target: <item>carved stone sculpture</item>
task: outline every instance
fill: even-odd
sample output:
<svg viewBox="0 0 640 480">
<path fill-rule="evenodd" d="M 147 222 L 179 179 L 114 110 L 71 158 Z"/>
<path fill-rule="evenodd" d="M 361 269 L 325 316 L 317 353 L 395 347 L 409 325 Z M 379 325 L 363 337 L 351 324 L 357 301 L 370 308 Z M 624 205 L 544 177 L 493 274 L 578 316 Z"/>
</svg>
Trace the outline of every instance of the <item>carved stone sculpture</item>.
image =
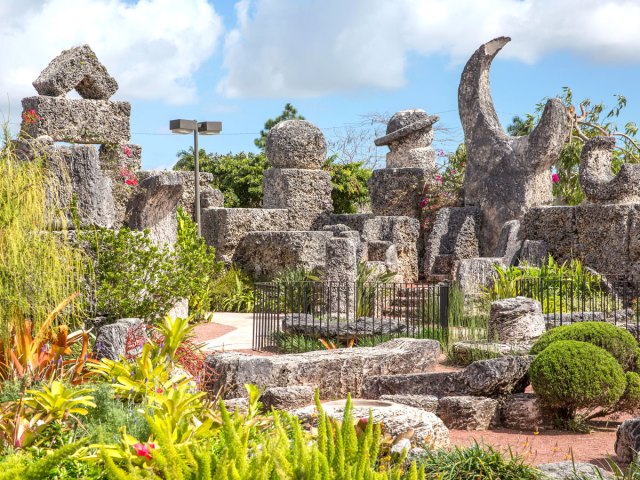
<svg viewBox="0 0 640 480">
<path fill-rule="evenodd" d="M 498 119 L 490 93 L 489 73 L 492 60 L 505 44 L 511 40 L 507 37 L 499 37 L 481 46 L 468 61 L 462 73 L 458 95 L 460 116 L 465 136 L 467 162 L 464 186 L 465 205 L 481 207 L 482 221 L 480 236 L 480 254 L 493 256 L 503 224 L 507 221 L 521 218 L 529 207 L 546 204 L 552 202 L 552 184 L 550 170 L 553 162 L 559 154 L 569 131 L 569 118 L 567 110 L 559 99 L 548 100 L 539 123 L 529 136 L 511 137 L 505 133 Z"/>
<path fill-rule="evenodd" d="M 615 203 L 640 203 L 640 165 L 634 164 L 623 164 L 617 175 L 613 175 L 611 154 L 615 146 L 615 139 L 611 137 L 599 136 L 591 139 L 587 142 L 582 150 L 579 173 L 579 181 L 587 200 L 592 203 L 606 204 Z"/>
</svg>

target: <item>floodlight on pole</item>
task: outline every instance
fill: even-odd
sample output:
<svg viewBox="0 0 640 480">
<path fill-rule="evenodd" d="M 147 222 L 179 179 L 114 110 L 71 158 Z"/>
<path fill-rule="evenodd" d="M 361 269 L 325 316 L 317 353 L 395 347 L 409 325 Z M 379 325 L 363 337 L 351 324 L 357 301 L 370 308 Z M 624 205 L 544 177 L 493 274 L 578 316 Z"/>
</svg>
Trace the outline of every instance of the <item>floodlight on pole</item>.
<svg viewBox="0 0 640 480">
<path fill-rule="evenodd" d="M 199 122 L 196 120 L 177 119 L 170 121 L 170 129 L 173 133 L 182 134 L 189 134 L 193 132 L 194 138 L 194 158 L 195 204 L 197 231 L 198 236 L 201 236 L 201 219 L 200 196 L 199 171 L 199 156 L 198 135 L 215 135 L 220 133 L 222 129 L 222 122 L 214 121 Z"/>
</svg>

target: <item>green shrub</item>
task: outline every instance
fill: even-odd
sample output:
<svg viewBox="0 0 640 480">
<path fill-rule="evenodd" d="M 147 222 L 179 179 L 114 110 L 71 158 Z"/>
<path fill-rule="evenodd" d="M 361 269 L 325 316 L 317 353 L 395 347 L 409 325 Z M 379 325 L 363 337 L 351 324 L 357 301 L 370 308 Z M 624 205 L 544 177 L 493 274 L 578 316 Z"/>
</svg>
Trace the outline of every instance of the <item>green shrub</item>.
<svg viewBox="0 0 640 480">
<path fill-rule="evenodd" d="M 210 295 L 212 310 L 217 311 L 244 312 L 252 312 L 254 304 L 254 286 L 253 281 L 247 273 L 238 268 L 231 266 L 222 273 L 218 278 L 214 279 L 210 286 Z"/>
<path fill-rule="evenodd" d="M 214 260 L 214 251 L 204 243 L 204 239 L 197 237 L 195 225 L 185 213 L 179 213 L 179 223 L 178 240 L 174 248 L 167 246 L 155 246 L 148 231 L 141 232 L 123 228 L 117 231 L 99 228 L 82 232 L 81 239 L 87 242 L 95 258 L 97 287 L 96 300 L 97 312 L 118 318 L 133 317 L 152 319 L 162 318 L 180 299 L 188 298 L 193 308 L 202 310 L 208 307 L 209 285 L 221 269 Z"/>
<path fill-rule="evenodd" d="M 428 451 L 427 456 L 419 464 L 423 468 L 427 478 L 435 478 L 443 480 L 469 480 L 482 479 L 518 480 L 537 479 L 541 477 L 535 468 L 523 463 L 522 458 L 511 455 L 507 457 L 492 447 L 477 444 L 468 448 L 457 447 L 450 451 L 442 450 Z"/>
<path fill-rule="evenodd" d="M 570 340 L 562 340 L 553 343 L 535 357 L 529 371 L 532 387 L 543 405 L 557 410 L 562 418 L 573 419 L 579 409 L 593 410 L 599 408 L 609 408 L 615 405 L 622 396 L 626 387 L 625 375 L 620 365 L 613 356 L 601 348 L 589 343 Z"/>
<path fill-rule="evenodd" d="M 536 355 L 556 341 L 571 340 L 593 344 L 609 352 L 618 361 L 625 371 L 636 370 L 638 359 L 638 343 L 632 334 L 625 330 L 605 322 L 578 322 L 573 324 L 556 327 L 546 332 L 536 341 L 531 350 L 531 354 Z"/>
<path fill-rule="evenodd" d="M 635 372 L 626 372 L 626 387 L 624 392 L 616 407 L 616 411 L 623 411 L 633 413 L 640 409 L 640 375 Z"/>
</svg>

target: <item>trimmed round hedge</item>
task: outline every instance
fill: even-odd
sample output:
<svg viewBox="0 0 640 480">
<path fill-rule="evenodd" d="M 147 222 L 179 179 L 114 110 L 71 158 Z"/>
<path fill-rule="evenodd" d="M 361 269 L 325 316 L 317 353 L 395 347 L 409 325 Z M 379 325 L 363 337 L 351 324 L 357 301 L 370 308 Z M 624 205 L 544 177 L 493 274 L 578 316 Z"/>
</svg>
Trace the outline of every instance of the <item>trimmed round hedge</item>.
<svg viewBox="0 0 640 480">
<path fill-rule="evenodd" d="M 616 358 L 625 371 L 634 371 L 638 369 L 638 343 L 633 335 L 621 328 L 605 322 L 579 322 L 553 328 L 543 334 L 534 344 L 530 353 L 536 356 L 554 342 L 564 340 L 571 340 L 590 343 L 604 349 Z"/>
<path fill-rule="evenodd" d="M 589 343 L 570 340 L 561 340 L 552 343 L 534 358 L 529 371 L 532 387 L 543 405 L 560 410 L 569 418 L 573 417 L 578 409 L 593 409 L 597 407 L 609 407 L 615 405 L 625 392 L 627 381 L 624 371 L 616 359 L 605 350 Z"/>
</svg>

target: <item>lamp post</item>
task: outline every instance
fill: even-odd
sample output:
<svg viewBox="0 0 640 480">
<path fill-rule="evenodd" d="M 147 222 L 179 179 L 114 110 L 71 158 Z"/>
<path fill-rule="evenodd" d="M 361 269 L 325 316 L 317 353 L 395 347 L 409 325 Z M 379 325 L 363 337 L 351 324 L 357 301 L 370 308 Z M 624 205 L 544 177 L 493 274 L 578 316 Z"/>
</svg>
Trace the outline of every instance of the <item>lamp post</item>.
<svg viewBox="0 0 640 480">
<path fill-rule="evenodd" d="M 199 122 L 196 120 L 177 119 L 170 121 L 170 129 L 173 133 L 182 134 L 188 134 L 193 132 L 194 138 L 194 144 L 195 196 L 195 202 L 197 233 L 201 237 L 201 220 L 200 197 L 199 172 L 199 156 L 198 135 L 215 135 L 220 133 L 222 129 L 222 123 L 218 121 L 213 121 Z"/>
</svg>

